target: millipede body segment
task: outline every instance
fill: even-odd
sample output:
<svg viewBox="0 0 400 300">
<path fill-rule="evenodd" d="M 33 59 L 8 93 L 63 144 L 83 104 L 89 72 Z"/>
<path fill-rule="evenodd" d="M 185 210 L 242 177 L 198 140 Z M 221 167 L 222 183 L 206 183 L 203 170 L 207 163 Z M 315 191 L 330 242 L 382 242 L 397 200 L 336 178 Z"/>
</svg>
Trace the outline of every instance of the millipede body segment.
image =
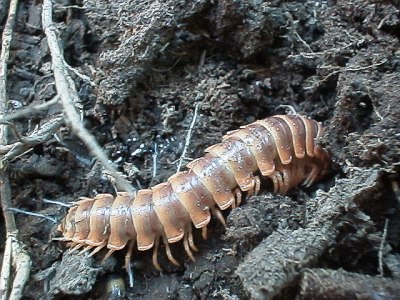
<svg viewBox="0 0 400 300">
<path fill-rule="evenodd" d="M 153 248 L 153 262 L 156 268 L 161 270 L 157 260 L 157 255 L 161 238 L 165 246 L 167 255 L 172 263 L 178 265 L 171 252 L 169 244 L 182 240 L 186 252 L 190 258 L 194 260 L 192 251 L 197 251 L 193 241 L 192 228 L 202 229 L 203 237 L 206 238 L 206 228 L 213 214 L 225 225 L 221 211 L 238 206 L 241 201 L 242 193 L 253 194 L 260 190 L 261 176 L 271 180 L 274 193 L 285 194 L 291 189 L 301 184 L 308 187 L 323 176 L 327 171 L 330 159 L 328 153 L 314 141 L 324 133 L 320 123 L 300 115 L 276 115 L 242 127 L 237 130 L 229 132 L 223 137 L 222 142 L 206 149 L 206 155 L 189 163 L 185 171 L 174 174 L 165 182 L 148 189 L 139 190 L 133 197 L 124 192 L 118 193 L 116 198 L 109 194 L 100 194 L 93 198 L 85 198 L 77 202 L 69 211 L 57 229 L 63 234 L 61 240 L 68 241 L 73 249 L 92 250 L 91 256 L 105 247 L 109 249 L 105 259 L 115 251 L 128 247 L 126 258 L 127 266 L 135 243 L 140 252 Z"/>
</svg>

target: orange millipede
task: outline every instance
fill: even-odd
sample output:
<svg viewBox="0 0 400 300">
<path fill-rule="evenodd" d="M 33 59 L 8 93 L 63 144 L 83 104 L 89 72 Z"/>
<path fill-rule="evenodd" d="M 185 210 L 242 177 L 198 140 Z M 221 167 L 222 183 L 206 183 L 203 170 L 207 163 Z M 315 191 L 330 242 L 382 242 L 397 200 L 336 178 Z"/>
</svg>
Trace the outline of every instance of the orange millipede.
<svg viewBox="0 0 400 300">
<path fill-rule="evenodd" d="M 165 182 L 148 189 L 139 190 L 136 195 L 132 196 L 125 192 L 119 192 L 115 198 L 110 194 L 100 194 L 93 198 L 85 198 L 77 201 L 57 228 L 64 236 L 59 240 L 71 242 L 70 246 L 73 250 L 85 247 L 85 251 L 92 250 L 91 256 L 105 247 L 109 249 L 105 258 L 109 257 L 114 251 L 124 249 L 128 243 L 128 250 L 126 256 L 126 267 L 129 263 L 135 242 L 139 251 L 144 251 L 154 247 L 153 264 L 159 271 L 161 269 L 157 260 L 160 238 L 165 245 L 167 255 L 172 264 L 179 265 L 172 255 L 169 244 L 182 240 L 186 253 L 194 261 L 193 251 L 198 251 L 193 240 L 192 227 L 202 229 L 203 238 L 206 238 L 206 228 L 213 214 L 225 225 L 221 211 L 240 205 L 243 191 L 253 195 L 260 190 L 260 175 L 272 181 L 274 193 L 286 194 L 288 190 L 301 184 L 309 186 L 324 175 L 327 171 L 330 160 L 328 152 L 316 144 L 316 139 L 322 135 L 323 129 L 320 123 L 301 115 L 276 115 L 244 126 L 237 130 L 229 132 L 224 136 L 221 142 L 206 149 L 206 155 L 187 164 L 187 170 L 174 174 Z"/>
</svg>

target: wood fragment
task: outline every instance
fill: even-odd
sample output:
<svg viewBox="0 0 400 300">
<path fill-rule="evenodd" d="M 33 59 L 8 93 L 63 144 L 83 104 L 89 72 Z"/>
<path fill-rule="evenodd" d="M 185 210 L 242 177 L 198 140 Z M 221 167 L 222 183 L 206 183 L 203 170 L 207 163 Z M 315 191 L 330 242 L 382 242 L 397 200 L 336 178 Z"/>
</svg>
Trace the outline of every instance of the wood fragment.
<svg viewBox="0 0 400 300">
<path fill-rule="evenodd" d="M 300 299 L 314 300 L 321 299 L 327 300 L 348 299 L 394 299 L 399 299 L 400 291 L 400 281 L 389 278 L 384 278 L 377 276 L 372 276 L 356 273 L 352 273 L 341 270 L 313 269 L 306 269 L 303 274 L 300 284 Z"/>
</svg>

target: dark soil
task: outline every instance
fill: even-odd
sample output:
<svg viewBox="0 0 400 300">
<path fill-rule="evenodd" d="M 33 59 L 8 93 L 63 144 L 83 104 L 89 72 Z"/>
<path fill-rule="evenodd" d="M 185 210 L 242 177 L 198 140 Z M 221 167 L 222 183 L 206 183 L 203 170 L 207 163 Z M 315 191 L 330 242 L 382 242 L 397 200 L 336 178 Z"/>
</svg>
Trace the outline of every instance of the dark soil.
<svg viewBox="0 0 400 300">
<path fill-rule="evenodd" d="M 31 277 L 25 290 L 25 299 L 120 299 L 105 288 L 114 282 L 128 299 L 296 299 L 320 299 L 331 292 L 322 290 L 323 282 L 314 278 L 319 275 L 337 289 L 347 285 L 334 285 L 337 278 L 355 281 L 353 294 L 337 294 L 359 296 L 363 299 L 400 299 L 394 286 L 400 286 L 400 43 L 400 3 L 396 1 L 257 1 L 200 0 L 134 1 L 81 1 L 59 0 L 54 4 L 54 17 L 65 59 L 77 72 L 70 71 L 79 92 L 85 125 L 94 135 L 114 164 L 136 188 L 147 188 L 165 180 L 176 171 L 196 105 L 198 112 L 186 158 L 199 158 L 207 147 L 218 142 L 227 131 L 268 116 L 290 112 L 288 106 L 325 124 L 327 132 L 321 142 L 332 154 L 332 170 L 325 180 L 306 190 L 296 189 L 287 196 L 274 196 L 266 188 L 261 195 L 248 198 L 242 206 L 230 212 L 226 231 L 215 219 L 209 227 L 209 239 L 202 242 L 200 234 L 195 236 L 199 250 L 193 263 L 187 258 L 181 245 L 172 245 L 174 255 L 181 263 L 180 267 L 171 265 L 162 250 L 159 259 L 164 271 L 161 275 L 152 265 L 150 252 L 136 253 L 133 260 L 134 288 L 127 287 L 128 277 L 123 267 L 124 251 L 117 253 L 105 263 L 101 263 L 101 254 L 93 258 L 75 253 L 68 253 L 61 243 L 54 241 L 56 224 L 42 218 L 17 214 L 17 224 L 32 261 Z M 67 124 L 55 137 L 12 161 L 10 165 L 14 206 L 61 220 L 66 214 L 66 208 L 46 203 L 45 199 L 68 202 L 106 192 L 115 193 L 112 183 L 79 139 L 72 134 Z M 9 67 L 10 112 L 49 101 L 56 93 L 51 67 L 51 59 L 41 24 L 41 1 L 20 1 Z M 42 113 L 16 120 L 14 125 L 23 136 L 63 109 L 57 104 Z M 4 26 L 7 9 L 0 4 L 0 23 Z M 368 276 L 373 282 L 369 291 L 359 282 Z M 4 237 L 4 221 L 0 218 L 0 232 Z M 5 248 L 0 241 L 0 259 Z"/>
</svg>

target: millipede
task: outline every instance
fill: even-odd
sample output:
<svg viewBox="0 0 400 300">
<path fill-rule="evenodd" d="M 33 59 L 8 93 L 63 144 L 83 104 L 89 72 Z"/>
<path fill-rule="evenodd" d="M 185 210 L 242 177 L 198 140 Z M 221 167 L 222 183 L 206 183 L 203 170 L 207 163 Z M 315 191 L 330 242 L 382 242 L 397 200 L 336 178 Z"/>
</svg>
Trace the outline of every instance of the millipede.
<svg viewBox="0 0 400 300">
<path fill-rule="evenodd" d="M 241 127 L 224 135 L 221 142 L 206 149 L 204 156 L 187 163 L 187 170 L 172 175 L 166 182 L 158 184 L 151 188 L 139 190 L 135 195 L 120 191 L 115 198 L 110 194 L 99 194 L 93 198 L 83 198 L 74 204 L 57 228 L 63 235 L 60 240 L 69 242 L 69 247 L 74 250 L 91 251 L 91 256 L 104 248 L 108 248 L 108 252 L 103 259 L 108 258 L 113 252 L 128 247 L 124 265 L 129 265 L 134 245 L 140 252 L 154 248 L 152 258 L 154 266 L 161 271 L 158 261 L 158 252 L 161 239 L 164 245 L 167 257 L 175 265 L 180 265 L 173 256 L 169 244 L 183 240 L 184 249 L 191 260 L 195 259 L 192 251 L 197 251 L 193 237 L 193 228 L 201 229 L 203 238 L 207 239 L 207 227 L 213 214 L 226 226 L 225 219 L 220 211 L 239 206 L 244 192 L 247 196 L 259 193 L 262 177 L 270 181 L 273 193 L 285 194 L 291 189 L 300 185 L 309 186 L 324 176 L 327 172 L 330 160 L 329 153 L 315 142 L 323 133 L 323 127 L 319 122 L 301 115 L 276 115 Z"/>
</svg>

